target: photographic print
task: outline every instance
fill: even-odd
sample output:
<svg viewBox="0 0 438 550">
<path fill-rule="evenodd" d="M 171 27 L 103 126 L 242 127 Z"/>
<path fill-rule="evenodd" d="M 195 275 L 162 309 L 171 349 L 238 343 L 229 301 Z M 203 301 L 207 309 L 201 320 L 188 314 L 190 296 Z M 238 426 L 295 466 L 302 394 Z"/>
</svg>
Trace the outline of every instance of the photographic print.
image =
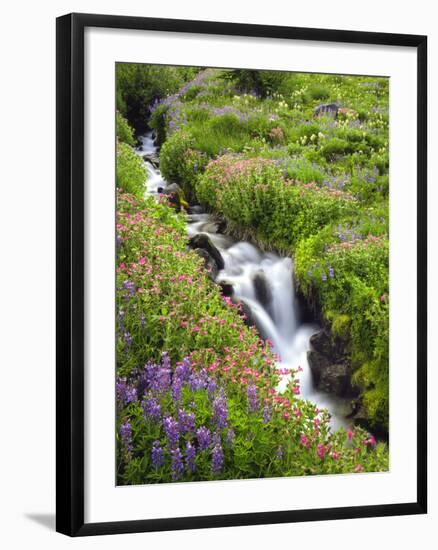
<svg viewBox="0 0 438 550">
<path fill-rule="evenodd" d="M 389 77 L 116 63 L 116 380 L 116 484 L 121 485 L 247 479 L 388 471 L 389 456 Z"/>
</svg>

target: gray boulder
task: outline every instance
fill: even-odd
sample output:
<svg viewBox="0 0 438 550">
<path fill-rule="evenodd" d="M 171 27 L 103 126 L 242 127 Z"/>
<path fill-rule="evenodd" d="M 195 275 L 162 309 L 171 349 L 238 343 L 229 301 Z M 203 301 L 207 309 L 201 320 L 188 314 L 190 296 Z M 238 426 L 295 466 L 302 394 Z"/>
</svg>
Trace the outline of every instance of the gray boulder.
<svg viewBox="0 0 438 550">
<path fill-rule="evenodd" d="M 157 154 L 153 153 L 149 153 L 142 156 L 145 162 L 149 162 L 154 168 L 158 169 L 159 167 L 159 157 Z"/>
<path fill-rule="evenodd" d="M 240 301 L 240 306 L 241 304 L 240 311 L 241 314 L 244 318 L 244 323 L 249 327 L 257 326 L 256 325 L 250 306 L 245 302 L 244 301 Z"/>
<path fill-rule="evenodd" d="M 350 367 L 345 363 L 337 363 L 333 364 L 327 356 L 315 350 L 310 350 L 307 354 L 309 366 L 311 370 L 315 385 L 318 390 L 336 395 L 340 397 L 349 397 L 356 394 L 351 384 L 351 374 Z"/>
<path fill-rule="evenodd" d="M 336 117 L 338 113 L 339 107 L 337 104 L 333 103 L 328 103 L 330 104 L 322 104 L 315 108 L 314 113 L 315 116 L 327 115 L 331 116 Z"/>
<path fill-rule="evenodd" d="M 258 270 L 253 279 L 253 282 L 256 296 L 258 300 L 265 308 L 269 307 L 272 301 L 272 294 L 269 282 L 264 271 L 260 269 Z"/>
<path fill-rule="evenodd" d="M 308 350 L 307 355 L 308 363 L 311 371 L 314 382 L 316 387 L 319 388 L 319 385 L 323 371 L 324 371 L 330 366 L 330 362 L 326 356 L 315 350 Z"/>
<path fill-rule="evenodd" d="M 208 252 L 209 254 L 214 260 L 218 269 L 219 270 L 223 269 L 225 265 L 224 261 L 218 249 L 212 242 L 210 238 L 207 234 L 203 233 L 199 233 L 189 239 L 189 247 L 196 249 L 202 249 Z"/>
<path fill-rule="evenodd" d="M 208 251 L 197 247 L 194 251 L 204 260 L 205 268 L 209 272 L 209 276 L 213 281 L 217 277 L 218 271 L 217 265 L 215 261 Z"/>
<path fill-rule="evenodd" d="M 223 296 L 230 297 L 233 295 L 234 291 L 233 285 L 230 283 L 226 281 L 222 281 L 218 283 L 221 289 L 221 292 Z"/>
<path fill-rule="evenodd" d="M 321 391 L 332 393 L 340 397 L 346 397 L 352 395 L 353 391 L 350 383 L 351 378 L 349 369 L 347 364 L 338 364 L 330 365 L 322 370 L 318 386 Z"/>
<path fill-rule="evenodd" d="M 201 214 L 205 212 L 204 208 L 200 205 L 190 205 L 187 210 L 188 214 Z"/>
<path fill-rule="evenodd" d="M 310 337 L 310 344 L 312 348 L 321 354 L 327 357 L 331 356 L 333 352 L 333 348 L 330 336 L 325 330 L 321 330 Z"/>
</svg>

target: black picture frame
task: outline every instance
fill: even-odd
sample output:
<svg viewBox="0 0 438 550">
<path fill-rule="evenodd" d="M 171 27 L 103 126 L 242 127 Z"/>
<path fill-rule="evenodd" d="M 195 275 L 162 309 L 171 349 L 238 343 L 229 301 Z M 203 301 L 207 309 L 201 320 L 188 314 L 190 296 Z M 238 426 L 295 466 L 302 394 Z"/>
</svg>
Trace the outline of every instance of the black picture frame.
<svg viewBox="0 0 438 550">
<path fill-rule="evenodd" d="M 56 457 L 57 465 L 56 530 L 70 536 L 77 536 L 233 526 L 416 514 L 427 513 L 427 371 L 427 205 L 427 36 L 243 24 L 72 13 L 57 19 L 57 104 L 56 108 L 57 120 L 57 203 L 57 380 L 56 384 L 57 400 Z M 417 497 L 415 502 L 395 504 L 208 516 L 186 517 L 98 523 L 84 523 L 84 248 L 84 31 L 86 27 L 95 27 L 271 38 L 396 46 L 415 48 L 417 53 L 417 257 L 417 425 Z"/>
</svg>

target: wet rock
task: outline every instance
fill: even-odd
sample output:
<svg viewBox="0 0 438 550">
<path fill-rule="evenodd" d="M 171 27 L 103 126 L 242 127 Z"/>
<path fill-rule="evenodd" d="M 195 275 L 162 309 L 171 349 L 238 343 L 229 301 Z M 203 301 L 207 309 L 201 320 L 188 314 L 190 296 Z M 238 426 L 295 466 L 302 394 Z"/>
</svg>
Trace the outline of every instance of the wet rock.
<svg viewBox="0 0 438 550">
<path fill-rule="evenodd" d="M 330 357 L 333 353 L 333 349 L 331 339 L 329 335 L 325 330 L 321 330 L 310 337 L 310 344 L 313 349 L 326 357 Z"/>
<path fill-rule="evenodd" d="M 310 350 L 307 354 L 309 366 L 311 370 L 316 388 L 320 391 L 333 394 L 340 397 L 349 397 L 357 395 L 351 384 L 351 371 L 348 363 L 337 363 L 333 364 L 327 356 L 316 350 Z"/>
<path fill-rule="evenodd" d="M 209 277 L 214 281 L 217 276 L 218 272 L 218 268 L 216 263 L 214 259 L 206 249 L 196 248 L 194 251 L 204 260 L 205 268 L 209 273 Z"/>
<path fill-rule="evenodd" d="M 230 283 L 226 281 L 222 281 L 218 283 L 221 289 L 221 292 L 223 296 L 230 297 L 233 295 L 234 291 L 233 285 Z"/>
<path fill-rule="evenodd" d="M 217 226 L 217 233 L 223 234 L 226 232 L 227 224 L 225 219 L 220 219 L 220 220 L 216 222 Z"/>
<path fill-rule="evenodd" d="M 330 365 L 322 370 L 318 386 L 321 391 L 332 393 L 340 397 L 345 397 L 353 395 L 353 390 L 351 386 L 351 377 L 349 369 L 345 363 Z"/>
<path fill-rule="evenodd" d="M 218 231 L 218 225 L 214 222 L 207 222 L 204 224 L 202 224 L 201 229 L 203 232 L 210 233 L 217 233 Z"/>
<path fill-rule="evenodd" d="M 243 318 L 245 323 L 248 327 L 252 327 L 257 325 L 256 324 L 250 307 L 246 302 L 240 300 L 240 307 L 239 311 Z"/>
<path fill-rule="evenodd" d="M 188 214 L 201 214 L 205 212 L 204 208 L 200 205 L 190 205 L 187 210 Z"/>
<path fill-rule="evenodd" d="M 337 116 L 339 108 L 337 104 L 333 103 L 329 103 L 331 104 L 322 104 L 315 108 L 314 113 L 315 116 L 327 115 L 335 117 Z"/>
<path fill-rule="evenodd" d="M 197 249 L 197 248 L 205 250 L 214 260 L 218 269 L 219 270 L 223 269 L 225 265 L 224 261 L 218 249 L 212 242 L 210 238 L 207 234 L 203 233 L 199 233 L 189 239 L 189 246 L 192 248 Z"/>
<path fill-rule="evenodd" d="M 319 388 L 322 372 L 330 366 L 330 362 L 326 356 L 315 350 L 308 350 L 307 355 L 308 362 L 313 378 L 316 387 Z"/>
<path fill-rule="evenodd" d="M 143 157 L 144 161 L 149 162 L 154 168 L 158 169 L 159 167 L 159 156 L 154 153 L 150 153 L 143 155 Z"/>
<path fill-rule="evenodd" d="M 269 306 L 272 300 L 272 293 L 270 287 L 269 282 L 264 271 L 262 270 L 258 270 L 253 279 L 253 282 L 256 296 L 258 300 L 265 308 Z"/>
</svg>

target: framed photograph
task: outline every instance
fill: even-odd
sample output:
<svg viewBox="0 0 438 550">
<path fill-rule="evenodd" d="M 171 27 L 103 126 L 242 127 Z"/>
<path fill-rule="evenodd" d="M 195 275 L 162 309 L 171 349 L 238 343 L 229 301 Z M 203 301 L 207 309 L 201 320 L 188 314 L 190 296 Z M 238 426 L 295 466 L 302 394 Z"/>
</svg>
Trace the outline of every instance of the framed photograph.
<svg viewBox="0 0 438 550">
<path fill-rule="evenodd" d="M 426 164 L 427 40 L 422 36 L 69 13 L 57 19 L 57 531 L 76 536 L 426 513 Z"/>
</svg>

